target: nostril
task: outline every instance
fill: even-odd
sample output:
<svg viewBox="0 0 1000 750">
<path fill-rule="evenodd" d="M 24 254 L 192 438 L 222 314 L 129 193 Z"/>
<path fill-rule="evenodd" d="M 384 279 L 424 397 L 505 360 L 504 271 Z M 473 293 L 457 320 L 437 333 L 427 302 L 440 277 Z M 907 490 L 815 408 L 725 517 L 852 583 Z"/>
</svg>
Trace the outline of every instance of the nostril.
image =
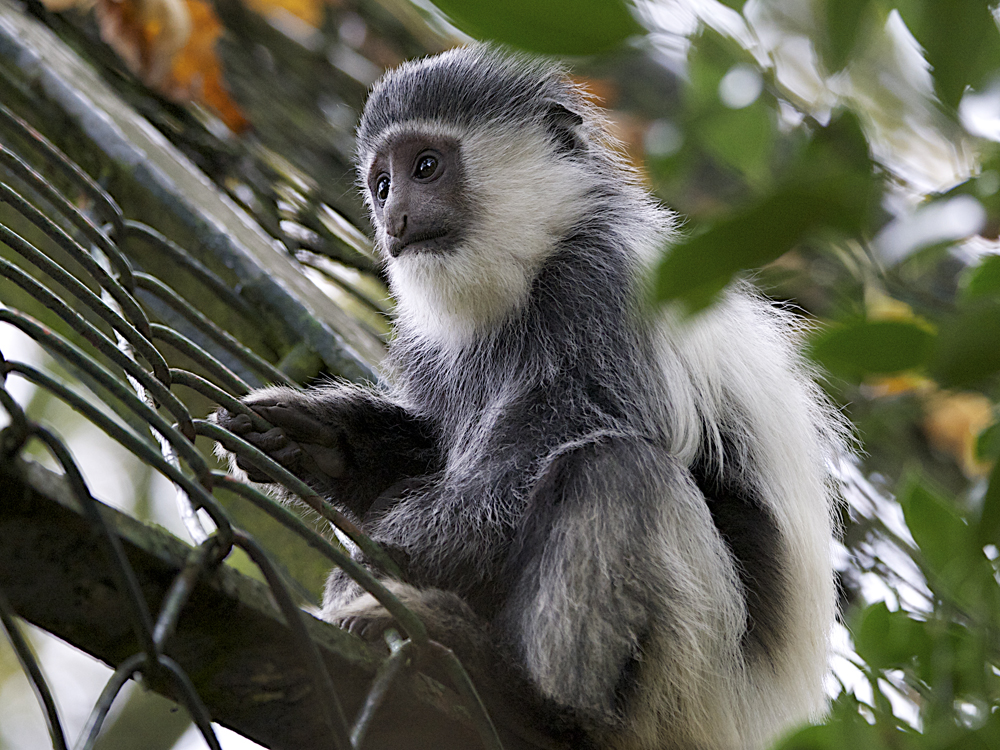
<svg viewBox="0 0 1000 750">
<path fill-rule="evenodd" d="M 399 238 L 404 234 L 407 226 L 407 215 L 404 214 L 398 217 L 394 216 L 387 217 L 386 228 L 388 235 Z"/>
</svg>

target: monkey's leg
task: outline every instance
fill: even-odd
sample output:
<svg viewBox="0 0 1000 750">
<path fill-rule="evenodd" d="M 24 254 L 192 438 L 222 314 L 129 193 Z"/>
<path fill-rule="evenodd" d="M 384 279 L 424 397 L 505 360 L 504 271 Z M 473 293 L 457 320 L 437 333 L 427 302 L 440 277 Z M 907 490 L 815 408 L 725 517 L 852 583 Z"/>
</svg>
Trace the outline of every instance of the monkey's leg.
<svg viewBox="0 0 1000 750">
<path fill-rule="evenodd" d="M 539 750 L 592 750 L 597 747 L 589 739 L 601 725 L 597 718 L 551 700 L 540 692 L 519 661 L 498 637 L 493 626 L 477 615 L 459 595 L 438 589 L 420 589 L 395 581 L 382 581 L 426 626 L 431 640 L 445 646 L 455 654 L 470 677 L 499 731 L 505 747 Z M 398 627 L 389 614 L 371 595 L 364 594 L 334 611 L 324 610 L 323 617 L 375 644 L 381 641 L 387 628 Z M 431 651 L 417 665 L 419 669 L 445 685 L 454 686 L 452 673 L 441 664 L 440 655 Z"/>
</svg>

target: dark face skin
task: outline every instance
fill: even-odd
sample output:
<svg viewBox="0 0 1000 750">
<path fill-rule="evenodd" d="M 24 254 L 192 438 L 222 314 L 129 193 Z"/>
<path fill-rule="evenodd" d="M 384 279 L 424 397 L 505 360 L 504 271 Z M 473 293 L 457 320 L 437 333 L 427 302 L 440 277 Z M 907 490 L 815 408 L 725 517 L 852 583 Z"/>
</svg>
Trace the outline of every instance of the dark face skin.
<svg viewBox="0 0 1000 750">
<path fill-rule="evenodd" d="M 411 252 L 445 252 L 459 242 L 468 223 L 469 206 L 459 145 L 454 139 L 439 136 L 407 135 L 391 141 L 378 153 L 369 171 L 368 184 L 376 219 L 387 233 L 387 249 L 392 257 Z"/>
</svg>

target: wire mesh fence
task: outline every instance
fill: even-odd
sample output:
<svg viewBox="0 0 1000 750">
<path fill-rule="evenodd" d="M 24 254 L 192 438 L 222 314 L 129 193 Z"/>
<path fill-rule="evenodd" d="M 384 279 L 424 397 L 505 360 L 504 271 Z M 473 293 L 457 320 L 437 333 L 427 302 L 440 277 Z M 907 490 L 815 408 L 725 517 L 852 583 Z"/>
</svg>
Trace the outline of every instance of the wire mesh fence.
<svg viewBox="0 0 1000 750">
<path fill-rule="evenodd" d="M 255 386 L 267 382 L 295 385 L 291 378 L 216 323 L 199 302 L 136 262 L 139 246 L 165 264 L 183 269 L 216 299 L 250 316 L 258 312 L 220 276 L 164 234 L 140 222 L 125 219 L 117 201 L 71 159 L 6 108 L 0 106 L 0 202 L 14 213 L 0 214 L 0 275 L 5 293 L 0 296 L 0 324 L 14 328 L 35 341 L 96 398 L 90 397 L 39 367 L 0 352 L 0 407 L 8 422 L 0 434 L 0 478 L 24 477 L 24 452 L 34 444 L 42 445 L 58 466 L 74 500 L 96 536 L 115 589 L 121 595 L 136 648 L 118 662 L 74 748 L 93 748 L 113 702 L 127 680 L 138 674 L 162 686 L 187 709 L 209 747 L 221 747 L 211 725 L 213 716 L 191 676 L 171 654 L 171 642 L 198 583 L 214 575 L 233 550 L 241 549 L 257 567 L 283 617 L 302 668 L 307 671 L 325 726 L 324 745 L 340 749 L 363 747 L 379 708 L 412 661 L 432 662 L 449 677 L 483 746 L 497 749 L 501 742 L 466 672 L 448 649 L 429 640 L 423 624 L 363 565 L 287 507 L 223 472 L 204 450 L 213 441 L 248 456 L 326 522 L 352 541 L 382 576 L 400 576 L 394 562 L 343 515 L 296 477 L 189 405 L 207 403 L 247 415 L 261 432 L 271 426 L 238 400 Z M 32 420 L 10 392 L 10 383 L 22 379 L 58 398 L 175 486 L 181 515 L 194 543 L 162 600 L 151 604 L 116 528 L 93 495 L 75 459 L 56 430 Z M 367 688 L 359 709 L 350 716 L 341 697 L 343 686 L 330 674 L 288 573 L 233 518 L 219 498 L 227 495 L 258 508 L 350 575 L 391 613 L 397 627 L 386 632 L 388 652 Z M 71 747 L 47 683 L 22 634 L 13 604 L 0 592 L 0 620 L 44 711 L 53 748 Z M 8 300 L 30 299 L 59 323 L 47 326 Z M 355 377 L 369 366 L 346 352 L 343 375 Z M 18 216 L 16 230 L 3 216 Z"/>
</svg>

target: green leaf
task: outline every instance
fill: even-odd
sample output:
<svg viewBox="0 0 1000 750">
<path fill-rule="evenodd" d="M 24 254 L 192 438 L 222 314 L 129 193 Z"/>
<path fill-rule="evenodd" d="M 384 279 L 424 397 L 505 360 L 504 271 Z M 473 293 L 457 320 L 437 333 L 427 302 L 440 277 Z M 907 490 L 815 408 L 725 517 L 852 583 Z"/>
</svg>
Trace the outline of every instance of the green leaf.
<svg viewBox="0 0 1000 750">
<path fill-rule="evenodd" d="M 987 689 L 984 683 L 984 667 L 988 659 L 984 650 L 984 638 L 990 638 L 981 628 L 970 628 L 963 624 L 929 613 L 930 620 L 911 620 L 912 626 L 911 642 L 917 658 L 913 671 L 915 677 L 926 684 L 933 686 L 949 685 L 948 694 L 981 693 Z M 950 698 L 943 694 L 930 694 L 931 701 L 941 700 L 950 705 Z M 981 565 L 978 572 L 984 569 Z"/>
<path fill-rule="evenodd" d="M 887 374 L 915 368 L 926 364 L 933 346 L 934 336 L 927 328 L 914 322 L 902 321 L 870 321 L 860 320 L 828 328 L 822 332 L 811 342 L 810 355 L 830 371 L 856 381 L 868 374 Z"/>
<path fill-rule="evenodd" d="M 433 0 L 435 5 L 461 30 L 476 38 L 494 40 L 537 53 L 559 55 L 585 55 L 606 51 L 619 45 L 629 37 L 644 32 L 622 0 L 575 0 L 571 3 L 564 0 L 499 0 L 492 2 L 477 0 Z"/>
<path fill-rule="evenodd" d="M 978 459 L 986 461 L 1000 459 L 1000 423 L 996 423 L 984 430 L 977 438 L 975 449 L 975 454 Z"/>
<path fill-rule="evenodd" d="M 838 696 L 832 707 L 832 711 L 823 725 L 805 727 L 789 736 L 774 746 L 774 750 L 886 750 L 887 745 L 881 741 L 878 725 L 869 725 L 861 716 L 859 702 L 849 691 Z M 905 747 L 897 741 L 891 746 L 896 750 Z"/>
<path fill-rule="evenodd" d="M 898 496 L 907 525 L 922 554 L 922 561 L 928 584 L 936 595 L 952 600 L 969 613 L 970 617 L 988 617 L 998 606 L 998 589 L 992 565 L 984 554 L 979 538 L 983 528 L 980 524 L 973 526 L 966 524 L 953 503 L 915 476 L 910 476 L 904 483 L 904 487 Z M 956 625 L 948 632 L 960 642 L 965 632 Z M 929 662 L 925 666 L 933 670 L 938 667 Z"/>
<path fill-rule="evenodd" d="M 771 109 L 759 101 L 752 105 L 739 109 L 719 108 L 701 124 L 697 131 L 698 137 L 712 154 L 726 164 L 739 170 L 752 179 L 760 180 L 765 177 L 775 140 L 774 125 Z"/>
<path fill-rule="evenodd" d="M 837 725 L 808 726 L 803 728 L 776 746 L 775 750 L 839 750 L 842 746 L 842 732 Z"/>
<path fill-rule="evenodd" d="M 927 0 L 921 4 L 911 3 L 899 7 L 905 22 L 925 51 L 925 57 L 931 66 L 937 92 L 942 103 L 956 109 L 967 85 L 979 89 L 1000 66 L 1000 35 L 990 9 L 994 0 Z"/>
<path fill-rule="evenodd" d="M 723 77 L 737 64 L 757 65 L 752 55 L 732 40 L 709 28 L 704 28 L 695 36 L 690 39 L 691 48 L 688 58 L 686 79 L 688 83 L 683 92 L 687 112 L 682 114 L 700 113 L 708 109 L 715 111 L 722 106 L 719 97 L 719 85 Z"/>
<path fill-rule="evenodd" d="M 859 614 L 852 627 L 856 651 L 873 670 L 903 668 L 928 685 L 948 684 L 956 693 L 984 690 L 983 677 L 984 653 L 981 632 L 931 615 L 929 620 L 921 616 L 915 617 L 901 610 L 890 611 L 884 603 L 876 603 Z M 884 710 L 891 715 L 891 708 L 886 702 Z M 856 747 L 848 742 L 839 747 Z"/>
<path fill-rule="evenodd" d="M 866 11 L 871 4 L 871 0 L 826 0 L 826 42 L 824 50 L 824 61 L 830 72 L 838 71 L 845 66 L 855 46 L 857 35 Z"/>
<path fill-rule="evenodd" d="M 717 0 L 722 4 L 727 6 L 737 11 L 741 12 L 747 0 Z"/>
<path fill-rule="evenodd" d="M 981 297 L 995 296 L 1000 298 L 1000 255 L 990 255 L 983 258 L 979 264 L 970 270 L 964 280 L 963 299 L 969 300 Z"/>
<path fill-rule="evenodd" d="M 986 211 L 986 224 L 980 231 L 980 235 L 995 240 L 1000 234 L 1000 154 L 994 150 L 991 155 L 989 147 L 984 147 L 984 152 L 979 163 L 980 170 L 978 174 L 953 187 L 939 197 L 949 198 L 961 195 L 968 195 L 976 199 Z"/>
<path fill-rule="evenodd" d="M 745 209 L 710 226 L 706 231 L 674 246 L 661 262 L 654 276 L 653 301 L 678 300 L 689 312 L 705 308 L 739 271 L 761 266 L 777 258 L 810 236 L 831 230 L 845 234 L 860 233 L 868 224 L 880 190 L 879 178 L 873 172 L 866 141 L 856 117 L 845 112 L 825 128 L 819 129 L 778 186 Z"/>
<path fill-rule="evenodd" d="M 960 313 L 941 324 L 931 364 L 931 374 L 943 385 L 949 387 L 965 387 L 981 384 L 1000 370 L 1000 299 L 985 299 L 966 306 Z"/>
<path fill-rule="evenodd" d="M 857 652 L 870 667 L 877 669 L 906 666 L 916 655 L 912 642 L 917 624 L 901 612 L 891 612 L 883 601 L 872 605 L 864 610 L 857 625 L 853 628 L 854 644 Z"/>
<path fill-rule="evenodd" d="M 985 494 L 978 530 L 978 538 L 981 544 L 989 544 L 1000 545 L 1000 461 L 997 461 L 991 473 L 987 490 Z"/>
<path fill-rule="evenodd" d="M 949 566 L 974 546 L 969 528 L 956 511 L 952 503 L 931 489 L 919 479 L 911 476 L 907 479 L 899 496 L 905 519 L 910 532 L 931 568 L 939 574 L 943 573 Z"/>
<path fill-rule="evenodd" d="M 775 191 L 744 211 L 717 223 L 704 233 L 673 247 L 658 268 L 654 290 L 654 300 L 680 300 L 692 311 L 706 307 L 740 270 L 761 266 L 779 257 L 797 244 L 814 229 L 829 224 L 840 224 L 849 211 L 843 206 L 841 185 L 832 183 L 816 185 L 791 185 Z"/>
<path fill-rule="evenodd" d="M 813 138 L 797 162 L 796 168 L 800 171 L 803 178 L 819 174 L 834 174 L 848 171 L 860 174 L 871 174 L 873 167 L 865 134 L 859 119 L 853 112 L 843 111 L 825 127 L 817 130 Z"/>
<path fill-rule="evenodd" d="M 1000 746 L 1000 712 L 991 711 L 985 725 L 971 732 L 964 732 L 954 741 L 940 750 L 994 750 Z"/>
</svg>

